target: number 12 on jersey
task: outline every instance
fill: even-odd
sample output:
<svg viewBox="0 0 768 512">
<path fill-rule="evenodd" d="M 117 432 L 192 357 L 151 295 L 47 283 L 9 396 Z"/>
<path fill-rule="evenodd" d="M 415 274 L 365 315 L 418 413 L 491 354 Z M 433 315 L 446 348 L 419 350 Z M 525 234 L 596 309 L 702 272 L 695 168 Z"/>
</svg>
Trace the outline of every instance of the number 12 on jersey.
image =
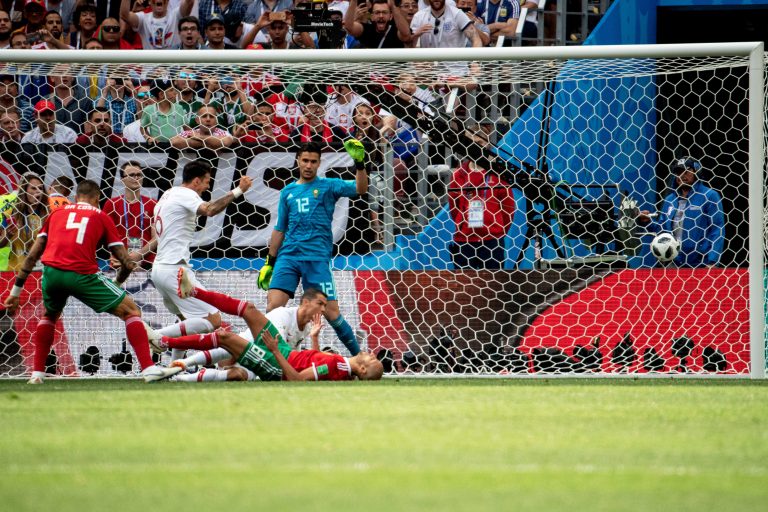
<svg viewBox="0 0 768 512">
<path fill-rule="evenodd" d="M 309 210 L 309 198 L 304 197 L 306 198 L 297 198 L 296 200 L 297 208 L 299 213 L 307 213 Z"/>
<path fill-rule="evenodd" d="M 66 230 L 75 229 L 77 230 L 76 244 L 82 244 L 85 236 L 85 233 L 89 219 L 90 218 L 85 217 L 79 222 L 76 221 L 77 212 L 73 212 L 68 215 L 66 226 Z"/>
</svg>

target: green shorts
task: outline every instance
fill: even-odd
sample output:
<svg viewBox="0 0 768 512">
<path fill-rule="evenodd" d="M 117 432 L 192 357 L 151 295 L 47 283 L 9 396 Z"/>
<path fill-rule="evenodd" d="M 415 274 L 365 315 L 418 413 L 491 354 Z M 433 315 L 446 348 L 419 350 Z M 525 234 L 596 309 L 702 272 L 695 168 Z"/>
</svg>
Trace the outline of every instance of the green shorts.
<svg viewBox="0 0 768 512">
<path fill-rule="evenodd" d="M 125 290 L 119 287 L 101 273 L 85 275 L 74 272 L 61 270 L 53 267 L 44 266 L 42 274 L 42 291 L 43 301 L 46 312 L 57 313 L 62 312 L 69 297 L 73 296 L 98 313 L 111 311 L 121 303 L 126 294 Z"/>
<path fill-rule="evenodd" d="M 267 381 L 282 380 L 282 369 L 272 353 L 266 346 L 262 339 L 262 334 L 265 329 L 278 339 L 278 346 L 280 351 L 287 360 L 292 348 L 282 338 L 279 334 L 278 330 L 269 320 L 263 330 L 254 337 L 254 341 L 249 342 L 242 354 L 238 358 L 237 363 L 250 370 L 259 377 L 260 380 Z"/>
</svg>

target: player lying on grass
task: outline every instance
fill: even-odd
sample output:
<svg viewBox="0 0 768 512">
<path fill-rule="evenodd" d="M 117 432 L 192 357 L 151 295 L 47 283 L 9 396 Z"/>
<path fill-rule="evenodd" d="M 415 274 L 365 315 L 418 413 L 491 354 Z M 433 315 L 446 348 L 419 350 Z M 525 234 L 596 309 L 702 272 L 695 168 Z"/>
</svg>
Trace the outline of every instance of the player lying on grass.
<svg viewBox="0 0 768 512">
<path fill-rule="evenodd" d="M 275 325 L 281 338 L 289 344 L 293 349 L 298 350 L 306 338 L 311 341 L 311 349 L 319 350 L 319 335 L 323 317 L 327 304 L 327 297 L 319 290 L 311 288 L 304 291 L 299 306 L 277 308 L 266 314 L 267 319 Z M 195 352 L 183 359 L 171 362 L 175 366 L 181 366 L 185 369 L 206 365 L 217 364 L 219 368 L 202 368 L 194 373 L 181 373 L 175 377 L 175 381 L 194 382 L 227 381 L 245 381 L 256 380 L 256 375 L 251 371 L 238 364 L 229 352 L 221 347 L 215 349 Z M 248 341 L 253 341 L 253 335 L 249 329 L 238 335 Z"/>
<path fill-rule="evenodd" d="M 183 267 L 179 272 L 179 294 L 183 297 L 193 296 L 216 307 L 223 312 L 239 316 L 244 319 L 254 339 L 250 341 L 234 333 L 221 330 L 212 333 L 186 336 L 176 338 L 160 337 L 150 330 L 150 342 L 156 351 L 163 352 L 169 349 L 184 349 L 209 350 L 222 347 L 236 358 L 237 363 L 251 371 L 262 380 L 350 380 L 354 377 L 364 380 L 379 380 L 383 373 L 382 363 L 370 352 L 360 352 L 356 355 L 348 358 L 315 350 L 295 351 L 281 338 L 274 324 L 250 302 L 232 298 L 224 294 L 196 288 Z M 182 371 L 177 365 L 170 370 Z"/>
<path fill-rule="evenodd" d="M 145 381 L 149 382 L 168 377 L 174 370 L 162 368 L 154 365 L 139 308 L 123 289 L 99 272 L 96 256 L 96 249 L 103 243 L 121 264 L 117 274 L 117 283 L 123 283 L 137 264 L 128 258 L 127 252 L 111 218 L 99 209 L 100 190 L 95 182 L 86 179 L 77 186 L 76 204 L 66 205 L 52 212 L 43 225 L 34 244 L 17 275 L 16 282 L 4 304 L 11 314 L 18 310 L 20 293 L 29 275 L 39 260 L 44 264 L 41 285 L 45 312 L 38 324 L 33 339 L 34 348 L 33 369 L 29 384 L 41 384 L 45 376 L 45 362 L 54 340 L 55 325 L 63 310 L 69 297 L 73 296 L 97 312 L 108 312 L 124 321 L 127 339 L 135 351 Z"/>
</svg>

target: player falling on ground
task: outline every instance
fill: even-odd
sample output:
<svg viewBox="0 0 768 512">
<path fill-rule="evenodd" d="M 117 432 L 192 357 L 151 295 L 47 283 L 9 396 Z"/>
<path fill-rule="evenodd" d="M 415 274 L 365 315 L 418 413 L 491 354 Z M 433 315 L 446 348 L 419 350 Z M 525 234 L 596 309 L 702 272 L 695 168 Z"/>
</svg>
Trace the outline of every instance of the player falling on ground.
<svg viewBox="0 0 768 512">
<path fill-rule="evenodd" d="M 299 349 L 306 339 L 310 340 L 312 349 L 319 350 L 319 336 L 322 324 L 322 319 L 327 303 L 327 297 L 319 290 L 311 288 L 304 291 L 299 306 L 277 308 L 264 315 L 276 327 L 281 338 L 294 349 Z M 222 348 L 193 352 L 182 360 L 173 361 L 171 365 L 181 366 L 185 370 L 200 366 L 217 364 L 219 368 L 202 368 L 194 373 L 181 373 L 174 380 L 188 382 L 231 381 L 250 381 L 256 379 L 256 375 L 235 362 L 230 353 Z M 253 336 L 250 330 L 245 330 L 238 335 L 248 341 L 253 341 Z"/>
<path fill-rule="evenodd" d="M 95 182 L 86 179 L 77 186 L 76 204 L 65 205 L 52 212 L 43 225 L 33 246 L 17 274 L 16 282 L 4 304 L 12 314 L 18 309 L 20 294 L 25 282 L 38 260 L 42 260 L 43 266 L 41 287 L 45 312 L 36 329 L 33 340 L 34 345 L 33 370 L 29 384 L 41 384 L 45 376 L 45 362 L 54 340 L 55 325 L 63 310 L 69 297 L 73 296 L 97 312 L 108 312 L 125 321 L 126 337 L 134 350 L 145 381 L 149 382 L 168 377 L 168 370 L 154 365 L 152 360 L 146 332 L 141 317 L 141 311 L 123 289 L 99 272 L 95 251 L 103 244 L 121 264 L 115 281 L 122 284 L 137 264 L 130 260 L 112 220 L 99 209 L 100 190 Z"/>
<path fill-rule="evenodd" d="M 333 276 L 330 265 L 333 247 L 332 220 L 336 202 L 343 197 L 353 198 L 368 191 L 368 178 L 365 166 L 365 150 L 360 142 L 350 138 L 343 145 L 356 164 L 356 181 L 317 177 L 321 156 L 320 146 L 314 143 L 308 143 L 301 146 L 296 157 L 300 176 L 297 181 L 288 185 L 281 191 L 278 207 L 277 221 L 272 235 L 265 263 L 259 274 L 258 286 L 267 291 L 267 311 L 283 306 L 293 297 L 300 278 L 304 289 L 315 288 L 322 290 L 329 297 L 325 317 L 351 355 L 358 354 L 360 348 L 352 328 L 340 313 Z"/>
<path fill-rule="evenodd" d="M 198 160 L 187 163 L 182 172 L 182 184 L 166 191 L 156 205 L 153 226 L 154 238 L 138 251 L 130 254 L 132 260 L 141 261 L 147 254 L 156 250 L 156 256 L 152 269 L 151 277 L 167 308 L 182 321 L 158 330 L 161 336 L 179 336 L 213 331 L 221 325 L 221 316 L 216 308 L 194 298 L 181 298 L 176 294 L 178 272 L 180 268 L 188 268 L 191 256 L 190 249 L 195 233 L 197 216 L 214 216 L 224 211 L 227 206 L 251 187 L 252 179 L 246 175 L 240 178 L 237 187 L 219 198 L 210 202 L 203 201 L 202 194 L 209 189 L 211 178 L 211 165 L 204 161 Z M 172 359 L 183 358 L 183 352 L 172 353 Z M 190 273 L 190 279 L 199 287 L 194 274 Z"/>
<path fill-rule="evenodd" d="M 179 289 L 182 296 L 193 297 L 213 305 L 223 312 L 243 317 L 254 339 L 250 341 L 234 333 L 222 330 L 211 333 L 173 338 L 149 338 L 155 352 L 163 352 L 168 349 L 186 349 L 209 350 L 221 347 L 234 356 L 238 364 L 251 371 L 262 380 L 350 380 L 356 377 L 362 380 L 379 380 L 383 373 L 382 363 L 370 352 L 361 352 L 349 358 L 316 350 L 295 351 L 281 338 L 275 325 L 251 303 L 197 287 L 189 277 L 184 268 L 179 273 Z M 181 371 L 181 366 L 171 366 L 169 373 Z"/>
</svg>

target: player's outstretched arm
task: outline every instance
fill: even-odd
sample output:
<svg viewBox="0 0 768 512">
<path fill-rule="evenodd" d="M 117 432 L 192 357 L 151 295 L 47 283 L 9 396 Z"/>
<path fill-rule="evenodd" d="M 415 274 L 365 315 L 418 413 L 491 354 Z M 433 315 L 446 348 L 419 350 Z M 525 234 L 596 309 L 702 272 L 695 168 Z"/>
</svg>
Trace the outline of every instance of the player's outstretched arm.
<svg viewBox="0 0 768 512">
<path fill-rule="evenodd" d="M 21 292 L 28 277 L 41 257 L 45 249 L 47 242 L 47 236 L 38 236 L 19 270 L 13 287 L 9 295 L 5 300 L 4 304 L 8 312 L 12 314 L 16 312 L 19 306 L 19 299 Z"/>
<path fill-rule="evenodd" d="M 125 247 L 122 244 L 110 246 L 111 255 L 120 263 L 117 270 L 116 282 L 120 285 L 125 282 L 130 274 L 138 265 L 136 262 L 131 259 Z"/>
<path fill-rule="evenodd" d="M 365 167 L 366 152 L 364 146 L 358 139 L 351 138 L 344 141 L 344 148 L 353 160 L 356 167 L 356 191 L 359 196 L 368 192 L 368 178 L 367 171 Z"/>
<path fill-rule="evenodd" d="M 262 334 L 262 339 L 267 347 L 274 356 L 281 368 L 282 369 L 285 380 L 292 381 L 299 381 L 314 380 L 314 374 L 311 368 L 307 368 L 301 372 L 297 372 L 288 362 L 278 348 L 278 340 L 271 335 L 267 330 L 264 330 Z"/>
<path fill-rule="evenodd" d="M 197 211 L 198 215 L 205 216 L 213 216 L 223 211 L 229 204 L 242 195 L 253 185 L 253 179 L 247 176 L 243 176 L 239 181 L 237 187 L 226 194 L 211 202 L 205 202 L 200 205 Z"/>
</svg>

